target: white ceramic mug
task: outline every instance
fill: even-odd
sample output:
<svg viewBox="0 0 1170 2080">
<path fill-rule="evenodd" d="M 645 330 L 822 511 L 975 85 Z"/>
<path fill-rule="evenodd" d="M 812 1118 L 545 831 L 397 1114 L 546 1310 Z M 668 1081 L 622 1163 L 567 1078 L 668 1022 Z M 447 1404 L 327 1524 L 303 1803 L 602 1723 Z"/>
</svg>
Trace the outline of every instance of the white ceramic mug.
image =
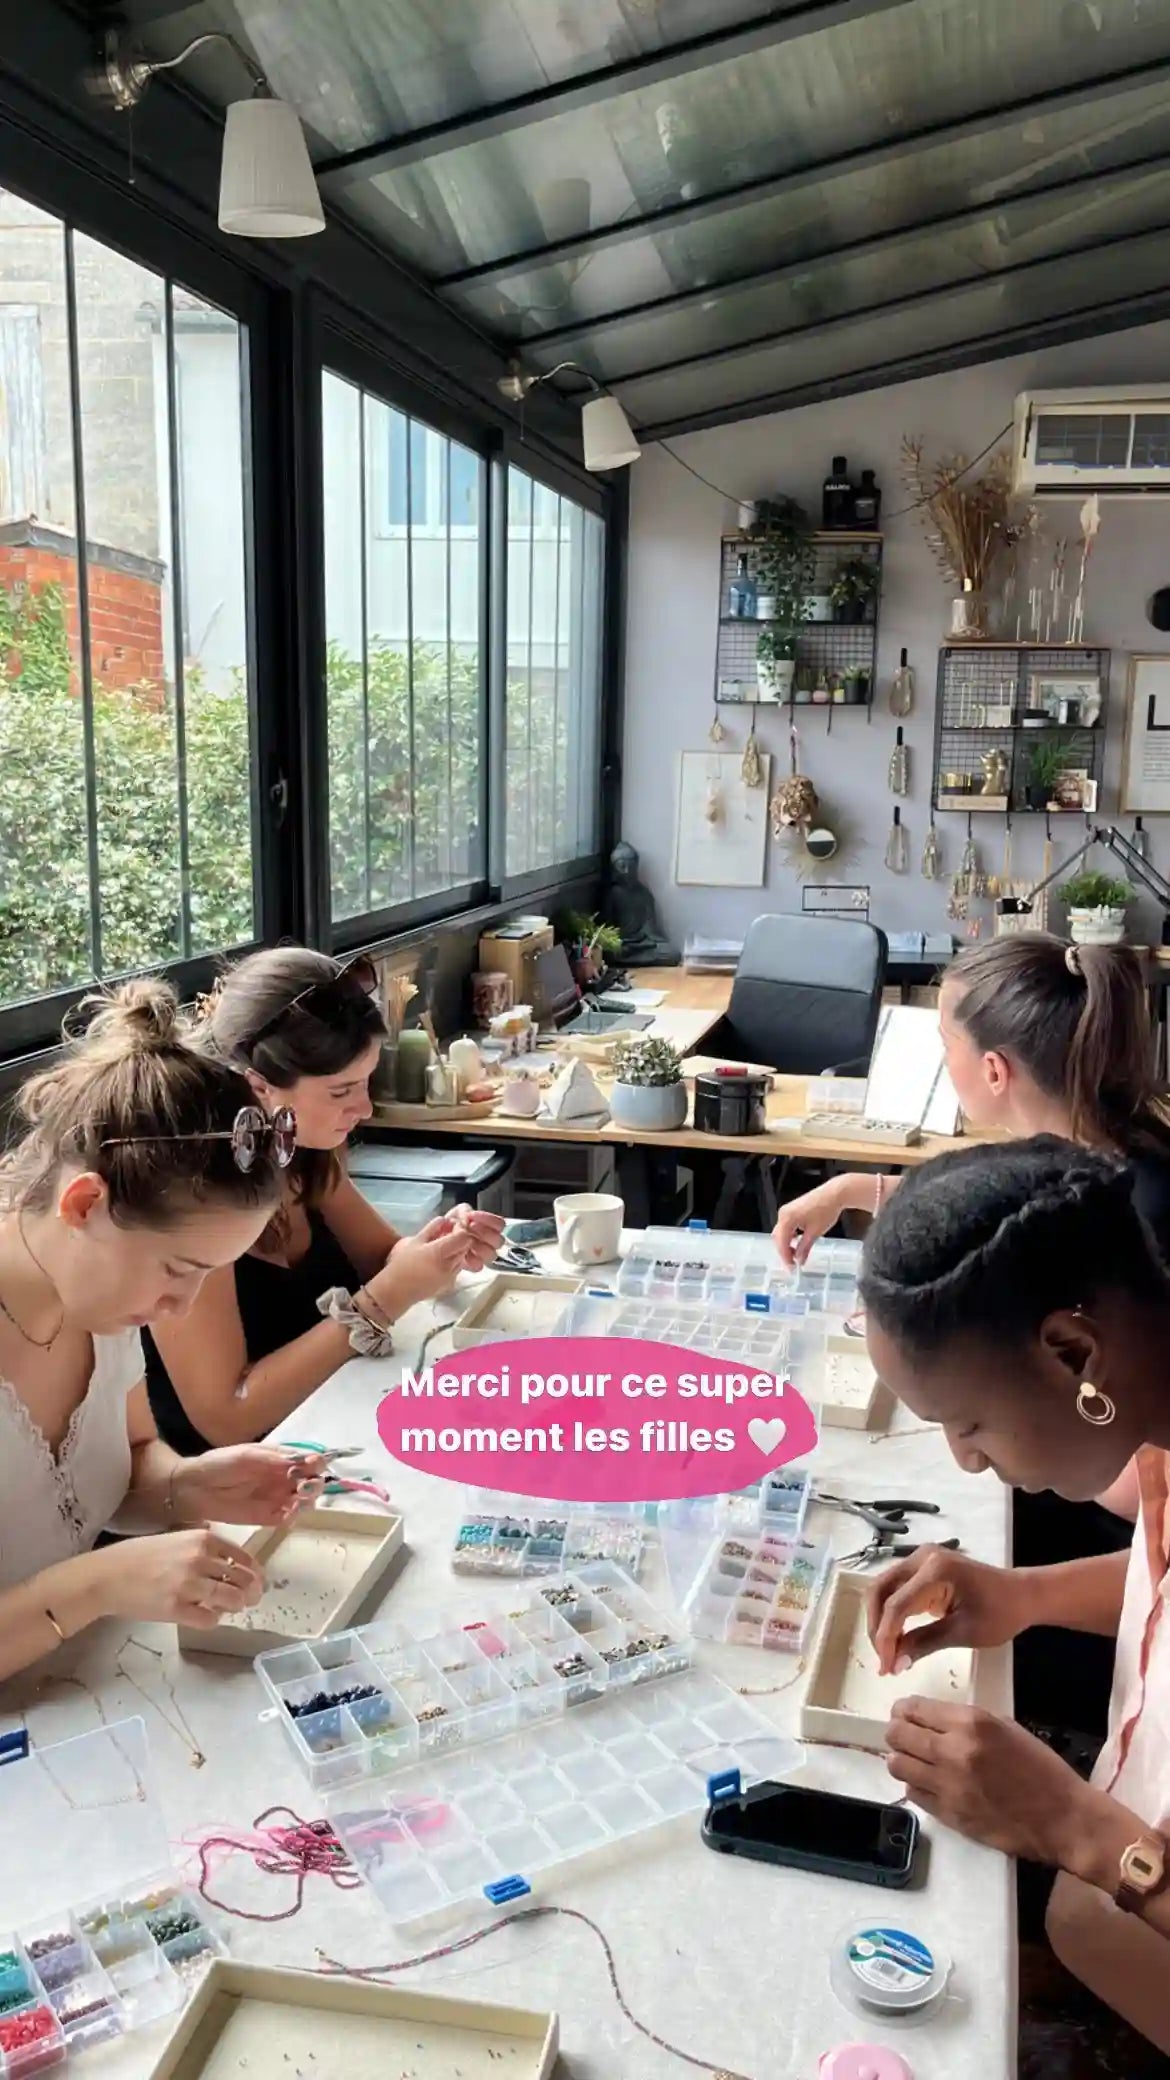
<svg viewBox="0 0 1170 2080">
<path fill-rule="evenodd" d="M 577 1268 L 615 1261 L 620 1255 L 620 1241 L 624 1218 L 624 1203 L 618 1196 L 584 1193 L 559 1197 L 553 1204 L 560 1253 L 565 1262 Z"/>
</svg>

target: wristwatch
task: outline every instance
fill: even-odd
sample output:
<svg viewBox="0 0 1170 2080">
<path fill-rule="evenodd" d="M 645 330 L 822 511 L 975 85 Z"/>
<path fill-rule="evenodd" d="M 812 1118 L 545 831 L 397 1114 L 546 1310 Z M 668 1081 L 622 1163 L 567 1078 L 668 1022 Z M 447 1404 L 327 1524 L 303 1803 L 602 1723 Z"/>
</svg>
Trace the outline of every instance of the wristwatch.
<svg viewBox="0 0 1170 2080">
<path fill-rule="evenodd" d="M 1168 1859 L 1166 1842 L 1158 1835 L 1147 1831 L 1124 1850 L 1120 1858 L 1118 1886 L 1114 1896 L 1116 1905 L 1125 1912 L 1139 1911 L 1146 1901 L 1159 1891 L 1170 1874 L 1167 1868 Z"/>
</svg>

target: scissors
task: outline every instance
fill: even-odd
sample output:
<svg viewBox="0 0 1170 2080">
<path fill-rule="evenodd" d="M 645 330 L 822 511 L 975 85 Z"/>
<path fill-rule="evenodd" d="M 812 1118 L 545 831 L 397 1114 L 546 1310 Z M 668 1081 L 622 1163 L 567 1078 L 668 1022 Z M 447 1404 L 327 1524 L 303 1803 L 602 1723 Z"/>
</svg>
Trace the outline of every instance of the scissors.
<svg viewBox="0 0 1170 2080">
<path fill-rule="evenodd" d="M 918 1543 L 903 1540 L 877 1532 L 869 1544 L 853 1553 L 841 1557 L 840 1564 L 845 1569 L 858 1570 L 880 1561 L 910 1557 L 923 1548 Z M 956 1536 L 936 1543 L 940 1550 L 960 1550 L 960 1541 Z"/>
</svg>

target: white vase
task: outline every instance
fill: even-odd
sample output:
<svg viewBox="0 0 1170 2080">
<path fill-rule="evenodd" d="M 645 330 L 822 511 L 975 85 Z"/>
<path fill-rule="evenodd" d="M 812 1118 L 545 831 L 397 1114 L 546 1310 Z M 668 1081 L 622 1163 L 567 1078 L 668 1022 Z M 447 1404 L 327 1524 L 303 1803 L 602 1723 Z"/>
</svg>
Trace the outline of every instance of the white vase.
<svg viewBox="0 0 1170 2080">
<path fill-rule="evenodd" d="M 1125 910 L 1112 907 L 1089 908 L 1075 907 L 1068 911 L 1070 937 L 1076 943 L 1084 945 L 1108 945 L 1120 943 L 1125 935 Z"/>
<path fill-rule="evenodd" d="M 611 1117 L 614 1124 L 641 1131 L 662 1132 L 673 1130 L 683 1125 L 687 1117 L 688 1097 L 686 1085 L 681 1082 L 668 1085 L 634 1085 L 615 1081 L 609 1095 Z"/>
<path fill-rule="evenodd" d="M 791 659 L 770 658 L 757 656 L 756 665 L 758 694 L 761 702 L 776 703 L 787 701 L 790 696 L 795 670 L 795 661 Z"/>
</svg>

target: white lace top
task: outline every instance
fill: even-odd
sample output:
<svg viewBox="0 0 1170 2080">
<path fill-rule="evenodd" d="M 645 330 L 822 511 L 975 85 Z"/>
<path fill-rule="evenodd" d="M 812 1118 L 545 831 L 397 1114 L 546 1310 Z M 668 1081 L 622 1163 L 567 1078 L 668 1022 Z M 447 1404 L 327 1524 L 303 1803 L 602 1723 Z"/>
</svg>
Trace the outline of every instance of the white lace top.
<svg viewBox="0 0 1170 2080">
<path fill-rule="evenodd" d="M 93 1338 L 94 1365 L 87 1392 L 71 1418 L 68 1430 L 56 1455 L 11 1383 L 0 1377 L 0 1588 L 11 1588 L 49 1566 L 89 1550 L 123 1502 L 132 1476 L 126 1405 L 131 1390 L 143 1378 L 144 1362 L 139 1332 L 131 1331 Z"/>
</svg>

